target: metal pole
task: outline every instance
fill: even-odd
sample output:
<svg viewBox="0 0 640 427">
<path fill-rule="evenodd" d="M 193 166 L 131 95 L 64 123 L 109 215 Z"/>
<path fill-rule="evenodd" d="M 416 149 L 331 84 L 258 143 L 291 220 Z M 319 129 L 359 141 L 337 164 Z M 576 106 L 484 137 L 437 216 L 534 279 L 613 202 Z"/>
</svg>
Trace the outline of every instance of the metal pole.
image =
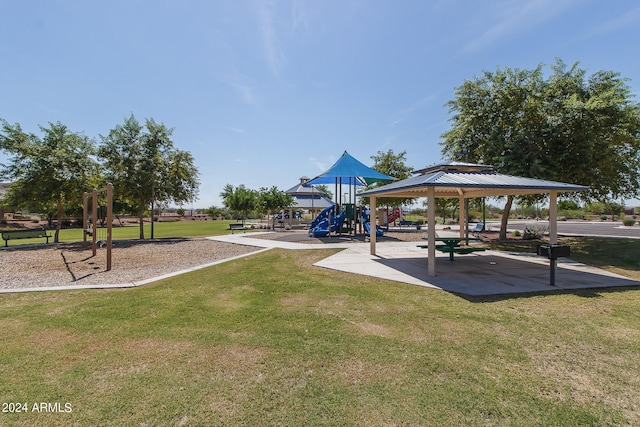
<svg viewBox="0 0 640 427">
<path fill-rule="evenodd" d="M 98 214 L 97 205 L 97 189 L 92 190 L 92 248 L 93 256 L 97 256 L 97 218 Z"/>
<path fill-rule="evenodd" d="M 88 199 L 89 195 L 86 191 L 83 194 L 83 217 L 82 221 L 83 233 L 83 246 L 85 246 L 86 248 L 87 240 L 88 218 Z"/>
<path fill-rule="evenodd" d="M 112 234 L 113 212 L 113 206 L 112 208 L 113 200 L 113 186 L 110 182 L 107 185 L 107 210 L 106 214 L 107 220 L 107 271 L 110 271 L 112 267 Z"/>
</svg>

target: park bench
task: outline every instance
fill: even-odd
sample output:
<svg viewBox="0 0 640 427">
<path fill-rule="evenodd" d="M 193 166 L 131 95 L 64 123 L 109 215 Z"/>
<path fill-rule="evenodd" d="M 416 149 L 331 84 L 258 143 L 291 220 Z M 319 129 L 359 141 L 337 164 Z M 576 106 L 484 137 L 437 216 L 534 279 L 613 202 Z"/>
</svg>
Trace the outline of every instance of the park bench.
<svg viewBox="0 0 640 427">
<path fill-rule="evenodd" d="M 245 230 L 248 228 L 243 225 L 245 224 L 239 223 L 232 223 L 230 224 L 228 229 L 232 231 L 237 230 Z"/>
<path fill-rule="evenodd" d="M 53 236 L 47 234 L 47 230 L 43 228 L 38 229 L 16 230 L 8 230 L 2 231 L 2 239 L 5 240 L 5 247 L 7 247 L 9 240 L 23 239 L 38 238 L 46 238 L 46 243 L 49 243 L 49 238 Z"/>
</svg>

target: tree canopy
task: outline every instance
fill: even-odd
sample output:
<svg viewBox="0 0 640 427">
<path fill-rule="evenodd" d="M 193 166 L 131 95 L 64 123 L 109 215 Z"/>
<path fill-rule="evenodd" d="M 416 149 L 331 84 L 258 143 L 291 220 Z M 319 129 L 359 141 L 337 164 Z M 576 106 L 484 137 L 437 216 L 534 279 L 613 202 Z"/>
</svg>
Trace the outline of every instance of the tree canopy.
<svg viewBox="0 0 640 427">
<path fill-rule="evenodd" d="M 249 212 L 257 207 L 258 199 L 258 192 L 247 188 L 243 185 L 240 185 L 236 187 L 230 184 L 226 184 L 219 196 L 223 199 L 223 202 L 225 206 L 234 211 L 243 213 L 242 219 L 245 220 Z"/>
<path fill-rule="evenodd" d="M 173 130 L 155 122 L 152 118 L 145 121 L 146 130 L 132 114 L 122 125 L 118 125 L 105 136 L 101 136 L 101 144 L 97 154 L 103 159 L 107 179 L 113 183 L 115 197 L 119 200 L 138 207 L 140 222 L 140 238 L 144 240 L 143 218 L 145 210 L 156 202 L 173 202 L 179 204 L 194 200 L 197 195 L 199 184 L 197 169 L 194 165 L 194 160 L 190 153 L 175 149 L 171 138 Z"/>
<path fill-rule="evenodd" d="M 0 177 L 13 181 L 7 192 L 8 203 L 48 213 L 50 217 L 55 210 L 58 218 L 54 241 L 58 242 L 59 231 L 61 226 L 64 208 L 78 208 L 81 204 L 81 199 L 78 195 L 93 188 L 98 174 L 98 165 L 91 156 L 96 153 L 93 140 L 79 133 L 72 132 L 59 122 L 49 123 L 49 127 L 39 127 L 43 134 L 43 138 L 31 133 L 25 133 L 19 124 L 11 125 L 2 119 L 2 132 L 0 136 L 0 148 L 11 156 L 9 164 L 0 166 Z"/>
<path fill-rule="evenodd" d="M 614 71 L 599 71 L 590 76 L 575 63 L 569 70 L 561 60 L 551 67 L 551 74 L 545 79 L 542 64 L 534 70 L 505 69 L 494 72 L 485 71 L 481 77 L 466 81 L 456 90 L 455 98 L 447 103 L 452 114 L 452 128 L 443 135 L 443 153 L 451 158 L 464 159 L 455 153 L 467 152 L 469 161 L 491 164 L 500 172 L 541 179 L 547 179 L 590 186 L 590 192 L 579 195 L 587 199 L 634 197 L 640 193 L 640 106 L 632 100 L 633 94 L 625 79 Z"/>
<path fill-rule="evenodd" d="M 560 59 L 551 67 L 549 76 L 545 77 L 542 64 L 533 70 L 506 69 L 493 72 L 484 71 L 482 76 L 466 81 L 456 89 L 455 97 L 447 103 L 451 115 L 452 128 L 442 135 L 443 154 L 451 159 L 463 160 L 494 165 L 499 172 L 528 177 L 579 184 L 589 186 L 591 191 L 575 195 L 586 200 L 600 200 L 638 197 L 640 187 L 640 106 L 633 100 L 633 94 L 625 78 L 612 71 L 598 71 L 590 76 L 576 63 L 569 69 Z M 504 213 L 507 218 L 513 197 L 508 197 Z"/>
<path fill-rule="evenodd" d="M 406 150 L 396 154 L 391 148 L 386 152 L 378 151 L 376 155 L 370 156 L 374 162 L 373 169 L 384 174 L 400 180 L 410 178 L 413 168 L 406 165 Z M 381 197 L 376 199 L 379 206 L 395 206 L 408 204 L 412 203 L 414 199 L 410 198 L 401 198 Z M 388 182 L 375 184 L 372 188 L 376 186 L 389 184 Z M 363 203 L 368 203 L 368 198 L 363 198 Z"/>
</svg>

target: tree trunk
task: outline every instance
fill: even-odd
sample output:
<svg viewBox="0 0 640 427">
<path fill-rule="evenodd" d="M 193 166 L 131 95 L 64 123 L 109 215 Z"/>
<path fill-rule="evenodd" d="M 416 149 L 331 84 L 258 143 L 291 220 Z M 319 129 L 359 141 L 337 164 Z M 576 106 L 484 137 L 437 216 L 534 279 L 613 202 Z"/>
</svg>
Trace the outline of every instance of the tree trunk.
<svg viewBox="0 0 640 427">
<path fill-rule="evenodd" d="M 140 234 L 139 236 L 140 240 L 144 240 L 144 203 L 140 201 L 139 223 L 139 228 Z"/>
<path fill-rule="evenodd" d="M 501 225 L 499 237 L 500 240 L 507 240 L 507 230 L 508 220 L 513 201 L 513 196 L 509 195 L 511 196 L 507 196 L 507 201 L 504 208 L 502 217 L 501 221 Z"/>
<path fill-rule="evenodd" d="M 54 236 L 54 243 L 59 243 L 59 235 L 61 227 L 63 211 L 62 204 L 62 200 L 63 199 L 59 198 L 57 204 L 57 221 L 56 230 Z"/>
</svg>

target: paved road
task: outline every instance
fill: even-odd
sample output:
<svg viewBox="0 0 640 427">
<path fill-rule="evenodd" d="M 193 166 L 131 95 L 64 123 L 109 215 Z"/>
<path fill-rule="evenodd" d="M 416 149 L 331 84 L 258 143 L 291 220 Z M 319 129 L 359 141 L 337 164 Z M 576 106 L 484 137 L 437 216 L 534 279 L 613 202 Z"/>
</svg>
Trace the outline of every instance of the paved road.
<svg viewBox="0 0 640 427">
<path fill-rule="evenodd" d="M 628 227 L 623 226 L 621 222 L 584 222 L 558 221 L 558 234 L 570 236 L 599 236 L 633 238 L 640 239 L 640 226 Z M 524 230 L 527 225 L 548 227 L 548 221 L 533 221 L 510 221 L 508 225 L 508 230 Z M 497 231 L 500 227 L 500 223 L 491 222 L 487 222 L 487 229 Z"/>
</svg>

